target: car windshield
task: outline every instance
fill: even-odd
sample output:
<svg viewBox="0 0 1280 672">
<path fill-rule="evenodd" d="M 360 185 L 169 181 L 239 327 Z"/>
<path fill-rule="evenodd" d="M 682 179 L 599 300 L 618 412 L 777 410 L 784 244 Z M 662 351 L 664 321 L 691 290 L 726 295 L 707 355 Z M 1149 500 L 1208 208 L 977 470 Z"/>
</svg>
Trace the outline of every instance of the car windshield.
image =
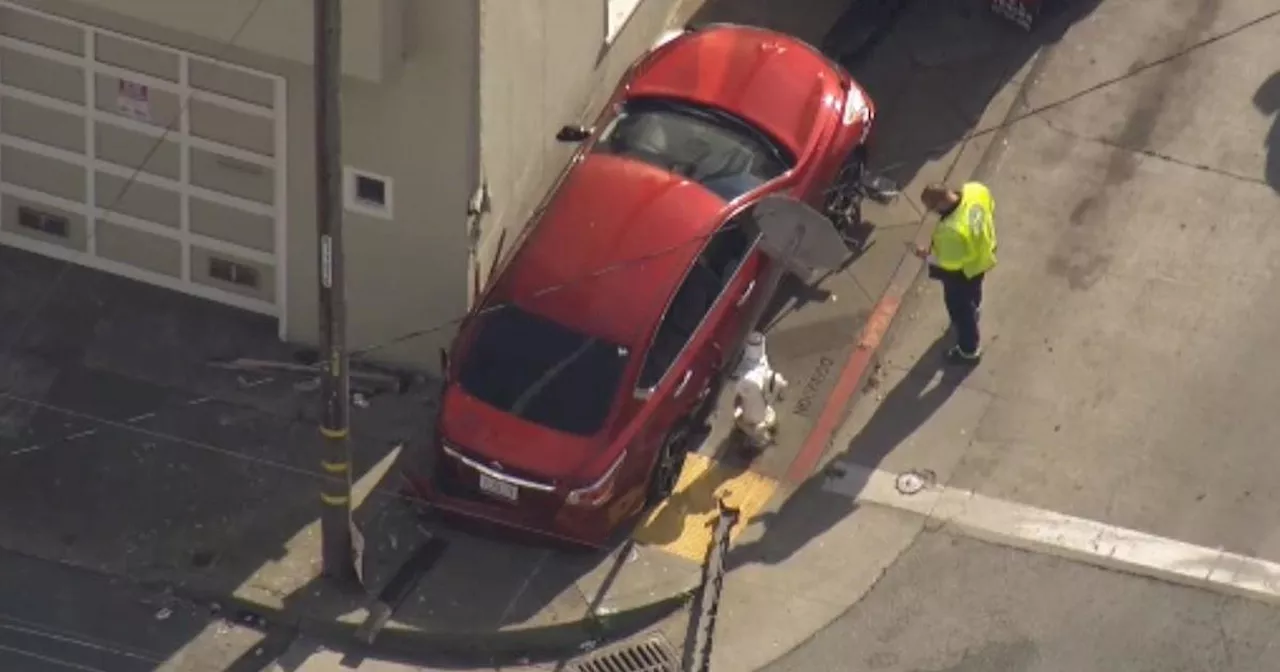
<svg viewBox="0 0 1280 672">
<path fill-rule="evenodd" d="M 794 159 L 766 135 L 743 121 L 721 111 L 662 99 L 641 99 L 630 102 L 605 130 L 593 151 L 637 159 L 700 183 L 712 192 L 729 201 L 781 175 L 794 165 Z"/>
<path fill-rule="evenodd" d="M 553 430 L 581 436 L 592 436 L 602 429 L 612 407 L 628 358 L 627 348 L 585 335 L 508 303 L 480 317 L 458 373 L 458 382 L 469 394 L 502 411 Z"/>
</svg>

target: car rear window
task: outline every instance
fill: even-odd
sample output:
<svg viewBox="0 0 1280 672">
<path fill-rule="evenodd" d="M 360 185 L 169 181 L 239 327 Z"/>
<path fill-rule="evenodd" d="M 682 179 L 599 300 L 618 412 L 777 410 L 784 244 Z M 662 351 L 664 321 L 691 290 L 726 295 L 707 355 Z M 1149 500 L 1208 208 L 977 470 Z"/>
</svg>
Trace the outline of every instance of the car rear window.
<svg viewBox="0 0 1280 672">
<path fill-rule="evenodd" d="M 506 304 L 479 317 L 470 343 L 459 366 L 458 382 L 469 394 L 502 411 L 553 430 L 581 436 L 592 436 L 602 429 L 614 402 L 629 355 L 627 348 L 579 333 L 567 327 L 512 305 Z"/>
<path fill-rule="evenodd" d="M 594 151 L 637 159 L 697 182 L 726 200 L 730 201 L 781 175 L 794 165 L 794 158 L 781 146 L 764 133 L 745 122 L 719 110 L 673 101 L 646 98 L 631 101 L 604 131 L 594 147 Z"/>
</svg>

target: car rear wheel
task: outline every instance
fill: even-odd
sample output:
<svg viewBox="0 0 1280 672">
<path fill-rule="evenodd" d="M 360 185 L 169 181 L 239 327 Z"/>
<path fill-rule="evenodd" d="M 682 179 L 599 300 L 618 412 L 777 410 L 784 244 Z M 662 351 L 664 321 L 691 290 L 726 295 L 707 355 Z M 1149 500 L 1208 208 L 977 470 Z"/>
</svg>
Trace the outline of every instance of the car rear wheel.
<svg viewBox="0 0 1280 672">
<path fill-rule="evenodd" d="M 692 432 L 688 422 L 680 422 L 665 438 L 651 478 L 647 500 L 648 507 L 655 506 L 670 496 L 674 491 L 685 463 L 690 447 Z"/>
</svg>

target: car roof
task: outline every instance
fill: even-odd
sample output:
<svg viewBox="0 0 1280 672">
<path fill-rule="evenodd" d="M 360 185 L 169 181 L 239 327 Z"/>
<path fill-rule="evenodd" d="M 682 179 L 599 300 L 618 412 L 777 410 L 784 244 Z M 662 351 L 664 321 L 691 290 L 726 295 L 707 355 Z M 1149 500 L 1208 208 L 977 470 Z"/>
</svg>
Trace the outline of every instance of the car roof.
<svg viewBox="0 0 1280 672">
<path fill-rule="evenodd" d="M 641 347 L 708 237 L 715 231 L 728 204 L 701 185 L 643 162 L 603 153 L 589 153 L 569 172 L 509 265 L 503 270 L 486 303 L 509 302 L 584 333 L 632 348 Z"/>
<path fill-rule="evenodd" d="M 837 112 L 842 88 L 840 74 L 820 52 L 801 40 L 766 29 L 734 25 L 715 25 L 680 36 L 654 53 L 629 83 L 628 96 L 678 98 L 728 111 L 767 132 L 797 157 L 802 156 L 813 139 L 821 109 L 825 104 Z"/>
</svg>

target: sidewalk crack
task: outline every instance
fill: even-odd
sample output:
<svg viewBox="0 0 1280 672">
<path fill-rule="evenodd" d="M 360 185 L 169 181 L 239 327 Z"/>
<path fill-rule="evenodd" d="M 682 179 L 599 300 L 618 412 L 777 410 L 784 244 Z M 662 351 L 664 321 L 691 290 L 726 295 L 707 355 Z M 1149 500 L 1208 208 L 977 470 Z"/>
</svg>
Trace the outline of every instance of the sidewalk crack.
<svg viewBox="0 0 1280 672">
<path fill-rule="evenodd" d="M 1237 181 L 1265 186 L 1269 186 L 1266 180 L 1241 174 L 1206 164 L 1186 160 L 1161 152 L 1145 148 L 1127 146 L 1107 137 L 1082 134 L 1059 125 L 1046 115 L 1033 116 L 1051 130 L 1059 134 L 1078 141 L 1104 146 L 1111 149 L 1175 165 L 1228 178 Z"/>
</svg>

